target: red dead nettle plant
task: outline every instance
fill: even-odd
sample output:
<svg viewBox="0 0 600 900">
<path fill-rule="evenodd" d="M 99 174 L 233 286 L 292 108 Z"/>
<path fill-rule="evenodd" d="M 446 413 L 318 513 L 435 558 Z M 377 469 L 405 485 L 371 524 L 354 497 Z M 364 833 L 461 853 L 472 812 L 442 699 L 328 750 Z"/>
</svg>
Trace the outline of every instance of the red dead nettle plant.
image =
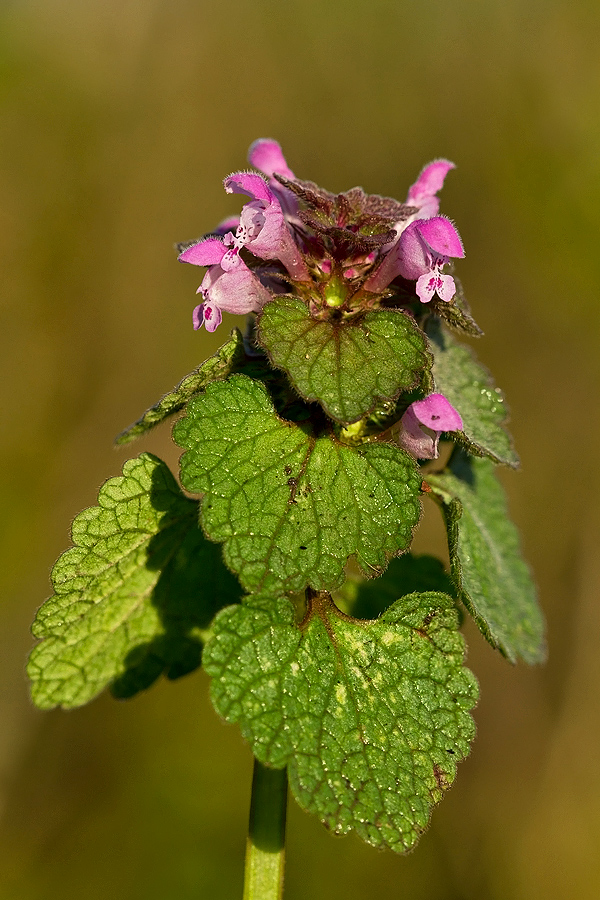
<svg viewBox="0 0 600 900">
<path fill-rule="evenodd" d="M 244 897 L 265 900 L 281 896 L 287 779 L 296 801 L 338 835 L 354 830 L 369 844 L 405 853 L 417 842 L 476 733 L 470 712 L 477 700 L 477 680 L 463 665 L 464 641 L 457 628 L 466 609 L 486 639 L 508 659 L 536 663 L 544 657 L 543 622 L 494 466 L 516 466 L 503 395 L 459 336 L 480 336 L 452 266 L 465 253 L 457 228 L 439 209 L 438 194 L 453 164 L 440 158 L 425 167 L 402 202 L 353 189 L 336 195 L 295 177 L 275 140 L 258 140 L 249 150 L 250 170 L 227 176 L 224 188 L 245 198 L 239 218 L 228 219 L 200 241 L 180 246 L 179 261 L 206 268 L 193 317 L 194 328 L 217 329 L 223 311 L 248 316 L 244 334 L 235 328 L 223 346 L 116 439 L 123 445 L 179 413 L 172 437 L 183 450 L 178 483 L 162 460 L 146 452 L 124 464 L 123 473 L 102 486 L 96 506 L 81 513 L 72 524 L 73 547 L 60 557 L 52 573 L 55 594 L 41 607 L 32 629 L 39 641 L 28 662 L 34 702 L 41 708 L 80 706 L 109 686 L 115 697 L 131 697 L 164 674 L 172 680 L 203 665 L 211 680 L 211 701 L 221 717 L 238 724 L 256 758 Z M 410 555 L 411 540 L 420 520 L 424 495 L 437 504 L 447 527 L 450 572 L 435 557 Z"/>
</svg>

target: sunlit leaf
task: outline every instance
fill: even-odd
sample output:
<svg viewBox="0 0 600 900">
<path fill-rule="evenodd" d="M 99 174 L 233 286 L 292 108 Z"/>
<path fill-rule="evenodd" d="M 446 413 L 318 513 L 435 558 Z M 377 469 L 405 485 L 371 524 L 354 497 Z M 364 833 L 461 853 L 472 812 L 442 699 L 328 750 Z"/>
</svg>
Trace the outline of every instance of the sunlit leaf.
<svg viewBox="0 0 600 900">
<path fill-rule="evenodd" d="M 422 332 L 408 315 L 396 310 L 373 311 L 355 321 L 319 320 L 313 318 L 305 304 L 296 298 L 284 297 L 266 305 L 259 319 L 259 340 L 268 351 L 274 365 L 285 370 L 298 391 L 306 400 L 319 402 L 331 418 L 344 423 L 354 423 L 375 407 L 378 401 L 397 397 L 399 393 L 415 386 L 423 371 L 432 364 Z"/>
<path fill-rule="evenodd" d="M 202 633 L 218 609 L 239 599 L 240 587 L 220 559 L 220 548 L 205 539 L 197 523 L 198 503 L 183 496 L 166 465 L 148 453 L 124 464 L 123 476 L 108 480 L 99 492 L 98 505 L 84 511 L 74 520 L 72 532 L 74 545 L 59 558 L 51 574 L 56 594 L 41 606 L 31 630 L 41 641 L 32 651 L 28 665 L 33 701 L 42 708 L 79 706 L 89 701 L 110 683 L 118 696 L 129 696 L 153 682 L 162 672 L 173 678 L 195 669 L 200 663 Z"/>
<path fill-rule="evenodd" d="M 454 780 L 457 762 L 468 754 L 475 727 L 469 713 L 477 698 L 477 682 L 463 665 L 464 645 L 457 628 L 457 614 L 450 596 L 434 592 L 405 596 L 374 622 L 355 621 L 339 613 L 325 592 L 312 598 L 310 613 L 300 627 L 295 625 L 292 605 L 286 598 L 254 597 L 240 606 L 223 610 L 216 618 L 213 637 L 206 647 L 204 665 L 212 677 L 211 696 L 216 710 L 230 722 L 237 722 L 260 762 L 277 768 L 288 767 L 291 790 L 302 807 L 316 814 L 330 830 L 340 834 L 354 830 L 368 843 L 402 852 L 411 848 L 427 825 L 432 808 Z"/>
<path fill-rule="evenodd" d="M 284 421 L 276 415 L 269 394 L 262 384 L 237 374 L 227 382 L 214 383 L 188 406 L 187 415 L 176 424 L 173 438 L 187 451 L 181 459 L 181 481 L 189 492 L 203 493 L 201 522 L 210 539 L 224 542 L 224 559 L 248 591 L 299 591 L 309 585 L 317 589 L 331 589 L 343 581 L 343 569 L 349 556 L 355 555 L 361 567 L 372 575 L 383 570 L 390 556 L 407 549 L 420 516 L 419 496 L 422 480 L 415 462 L 397 446 L 381 443 L 365 444 L 356 450 L 338 442 L 329 434 L 314 436 L 307 427 Z"/>
</svg>

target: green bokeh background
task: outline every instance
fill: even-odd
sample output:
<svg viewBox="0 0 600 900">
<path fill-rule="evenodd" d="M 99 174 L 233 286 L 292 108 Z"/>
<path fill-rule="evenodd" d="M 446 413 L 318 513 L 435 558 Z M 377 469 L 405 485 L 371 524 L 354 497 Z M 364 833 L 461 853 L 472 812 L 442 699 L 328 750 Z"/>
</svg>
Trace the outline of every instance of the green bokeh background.
<svg viewBox="0 0 600 900">
<path fill-rule="evenodd" d="M 105 696 L 80 711 L 40 713 L 29 705 L 24 669 L 33 612 L 49 591 L 48 568 L 68 543 L 69 523 L 78 510 L 93 503 L 101 481 L 119 472 L 128 452 L 111 447 L 111 438 L 222 342 L 228 331 L 210 337 L 190 329 L 198 271 L 175 263 L 173 241 L 196 238 L 240 205 L 222 193 L 221 178 L 244 165 L 246 148 L 259 135 L 279 138 L 294 171 L 336 191 L 354 186 L 402 198 L 424 162 L 441 155 L 458 163 L 443 191 L 443 211 L 456 219 L 468 252 L 458 271 L 485 336 L 477 350 L 508 395 L 523 470 L 504 479 L 549 622 L 550 662 L 539 670 L 508 666 L 468 625 L 469 662 L 482 683 L 475 748 L 416 851 L 406 858 L 375 852 L 352 837 L 336 839 L 291 804 L 286 900 L 354 900 L 377 897 L 446 900 L 597 898 L 600 892 L 599 637 L 600 535 L 597 473 L 600 305 L 596 269 L 600 239 L 600 7 L 596 0 L 320 0 L 259 0 L 218 4 L 207 0 L 5 0 L 0 11 L 2 303 L 1 308 L 2 507 L 0 681 L 0 896 L 9 900 L 203 898 L 230 900 L 240 895 L 252 756 L 234 728 L 222 725 L 207 703 L 207 679 L 198 673 L 121 704 Z M 441 524 L 427 514 L 418 549 L 442 547 Z M 175 463 L 167 429 L 138 444 Z"/>
</svg>

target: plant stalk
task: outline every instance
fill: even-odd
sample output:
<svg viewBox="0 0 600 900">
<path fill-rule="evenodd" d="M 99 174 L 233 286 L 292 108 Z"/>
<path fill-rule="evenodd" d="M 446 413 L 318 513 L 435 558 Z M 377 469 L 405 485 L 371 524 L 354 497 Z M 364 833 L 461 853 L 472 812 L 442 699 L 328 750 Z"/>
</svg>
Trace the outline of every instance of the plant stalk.
<svg viewBox="0 0 600 900">
<path fill-rule="evenodd" d="M 269 769 L 255 759 L 254 764 L 248 838 L 247 843 L 243 900 L 281 900 L 283 892 L 287 798 L 287 769 Z"/>
</svg>

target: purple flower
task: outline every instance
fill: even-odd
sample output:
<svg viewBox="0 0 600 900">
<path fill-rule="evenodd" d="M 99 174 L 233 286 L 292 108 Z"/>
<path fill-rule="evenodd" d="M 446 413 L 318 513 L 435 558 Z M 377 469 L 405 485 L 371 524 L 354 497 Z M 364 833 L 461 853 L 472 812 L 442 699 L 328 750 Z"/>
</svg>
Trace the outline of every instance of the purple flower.
<svg viewBox="0 0 600 900">
<path fill-rule="evenodd" d="M 443 186 L 446 174 L 456 166 L 446 159 L 437 159 L 426 165 L 421 172 L 416 181 L 409 190 L 406 203 L 419 208 L 418 219 L 426 219 L 437 215 L 439 208 L 439 200 L 436 195 Z"/>
<path fill-rule="evenodd" d="M 442 300 L 449 302 L 455 294 L 455 284 L 452 276 L 442 273 L 441 269 L 452 257 L 461 258 L 465 255 L 459 234 L 451 221 L 442 215 L 426 220 L 417 220 L 410 224 L 401 235 L 398 243 L 396 256 L 399 274 L 410 280 L 417 279 L 416 291 L 421 302 L 428 303 L 436 292 Z"/>
<path fill-rule="evenodd" d="M 459 234 L 452 222 L 444 216 L 437 216 L 426 220 L 419 219 L 410 223 L 401 234 L 399 239 L 391 248 L 376 271 L 365 282 L 365 289 L 375 292 L 381 291 L 386 287 L 399 275 L 408 280 L 416 280 L 416 291 L 421 302 L 428 303 L 436 292 L 443 301 L 450 301 L 455 293 L 455 285 L 453 277 L 440 271 L 451 258 L 462 258 L 465 254 Z"/>
<path fill-rule="evenodd" d="M 204 324 L 207 330 L 213 332 L 222 321 L 221 309 L 236 314 L 246 314 L 253 311 L 259 311 L 272 296 L 237 254 L 233 254 L 219 238 L 208 238 L 189 247 L 180 254 L 179 261 L 209 267 L 197 292 L 202 294 L 203 302 L 193 310 L 193 328 L 198 329 Z"/>
<path fill-rule="evenodd" d="M 242 208 L 239 225 L 235 234 L 231 233 L 225 236 L 225 242 L 231 249 L 230 254 L 237 254 L 244 245 L 256 256 L 262 259 L 277 259 L 281 261 L 293 279 L 300 281 L 310 280 L 307 267 L 287 225 L 280 201 L 270 188 L 263 177 L 255 173 L 239 172 L 227 177 L 224 182 L 226 191 L 245 194 L 253 199 Z"/>
<path fill-rule="evenodd" d="M 461 417 L 457 411 L 441 393 L 433 393 L 421 400 L 413 402 L 402 416 L 399 440 L 400 445 L 412 455 L 419 459 L 431 459 L 438 458 L 438 449 L 440 434 L 444 432 L 462 430 L 463 426 Z"/>
</svg>

